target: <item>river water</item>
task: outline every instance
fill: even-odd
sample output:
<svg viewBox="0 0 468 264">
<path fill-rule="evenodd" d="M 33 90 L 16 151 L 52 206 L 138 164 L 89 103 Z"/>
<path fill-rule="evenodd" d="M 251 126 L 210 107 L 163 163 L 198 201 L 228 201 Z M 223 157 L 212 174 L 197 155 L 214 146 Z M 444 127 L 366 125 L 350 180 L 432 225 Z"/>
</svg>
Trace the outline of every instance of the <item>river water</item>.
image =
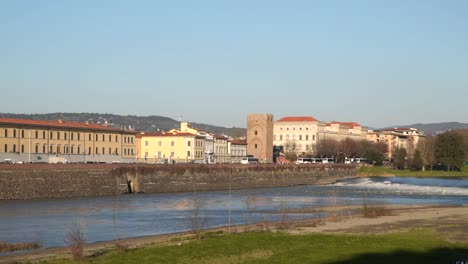
<svg viewBox="0 0 468 264">
<path fill-rule="evenodd" d="M 468 179 L 411 178 L 389 177 L 374 177 L 349 179 L 328 185 L 251 189 L 230 191 L 216 191 L 193 193 L 121 195 L 114 197 L 83 198 L 16 201 L 0 201 L 0 242 L 39 242 L 45 247 L 65 246 L 67 233 L 79 225 L 85 233 L 87 243 L 112 240 L 117 236 L 123 238 L 172 233 L 193 230 L 193 215 L 204 228 L 227 226 L 230 220 L 232 224 L 253 223 L 262 220 L 279 220 L 282 216 L 277 212 L 285 208 L 305 208 L 326 206 L 331 204 L 344 205 L 368 203 L 395 204 L 452 204 L 461 205 L 468 204 Z M 306 214 L 288 214 L 288 219 L 318 217 L 312 213 Z"/>
</svg>

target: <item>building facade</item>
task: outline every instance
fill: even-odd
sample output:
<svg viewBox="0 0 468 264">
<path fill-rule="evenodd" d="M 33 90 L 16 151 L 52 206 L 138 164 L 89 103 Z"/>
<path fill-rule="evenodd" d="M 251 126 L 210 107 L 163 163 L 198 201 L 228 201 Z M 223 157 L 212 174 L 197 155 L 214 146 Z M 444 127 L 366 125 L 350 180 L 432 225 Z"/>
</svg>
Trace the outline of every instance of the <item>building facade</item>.
<svg viewBox="0 0 468 264">
<path fill-rule="evenodd" d="M 274 123 L 272 114 L 248 114 L 247 119 L 247 154 L 259 159 L 260 163 L 273 163 L 273 129 Z"/>
<path fill-rule="evenodd" d="M 282 149 L 283 152 L 294 153 L 299 156 L 302 155 L 315 155 L 317 148 L 317 144 L 322 140 L 328 140 L 341 141 L 347 138 L 349 138 L 356 141 L 367 140 L 367 128 L 360 125 L 354 122 L 337 122 L 337 121 L 326 123 L 309 116 L 294 116 L 292 117 L 285 117 L 278 120 L 274 124 L 274 128 L 273 143 L 275 147 Z"/>
<path fill-rule="evenodd" d="M 320 127 L 323 124 L 313 117 L 304 116 L 302 117 L 285 117 L 278 120 L 274 123 L 274 129 L 273 142 L 274 146 L 282 146 L 283 152 L 294 152 L 300 154 L 310 154 L 314 153 L 318 139 Z"/>
<path fill-rule="evenodd" d="M 242 140 L 232 140 L 228 142 L 228 152 L 230 156 L 231 162 L 232 163 L 240 163 L 242 158 L 247 156 L 247 142 Z"/>
<path fill-rule="evenodd" d="M 385 143 L 388 149 L 388 158 L 392 159 L 394 153 L 397 148 L 403 148 L 407 150 L 408 155 L 412 155 L 417 146 L 419 142 L 425 138 L 425 134 L 421 132 L 414 128 L 393 128 L 387 129 L 373 131 L 369 133 L 367 138 L 369 142 L 378 143 L 378 142 Z"/>
<path fill-rule="evenodd" d="M 136 145 L 135 132 L 131 131 L 118 129 L 103 125 L 88 123 L 71 122 L 59 120 L 55 121 L 29 120 L 24 119 L 0 118 L 0 161 L 7 159 L 16 162 L 39 162 L 44 163 L 71 162 L 78 162 L 82 163 L 93 162 L 134 162 L 136 151 Z"/>
<path fill-rule="evenodd" d="M 138 147 L 138 159 L 140 162 L 153 163 L 203 163 L 204 153 L 204 137 L 185 132 L 180 132 L 173 131 L 167 132 L 148 133 L 142 132 L 137 135 Z"/>
</svg>

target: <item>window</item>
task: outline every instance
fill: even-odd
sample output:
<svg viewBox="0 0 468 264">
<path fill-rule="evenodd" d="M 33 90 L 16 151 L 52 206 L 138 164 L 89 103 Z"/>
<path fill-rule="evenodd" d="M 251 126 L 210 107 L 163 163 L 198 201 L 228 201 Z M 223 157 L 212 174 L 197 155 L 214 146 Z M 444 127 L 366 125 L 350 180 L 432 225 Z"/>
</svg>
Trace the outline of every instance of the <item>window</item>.
<svg viewBox="0 0 468 264">
<path fill-rule="evenodd" d="M 36 129 L 35 133 L 35 137 L 37 140 L 38 136 L 38 131 Z"/>
<path fill-rule="evenodd" d="M 131 154 L 134 155 L 134 151 L 135 150 L 131 149 Z"/>
<path fill-rule="evenodd" d="M 144 155 L 145 159 L 147 159 L 148 155 L 148 152 L 145 152 L 145 157 Z"/>
<path fill-rule="evenodd" d="M 161 158 L 161 151 L 158 151 L 158 158 Z"/>
<path fill-rule="evenodd" d="M 91 147 L 89 147 L 88 149 L 88 153 L 90 156 L 91 152 Z"/>
<path fill-rule="evenodd" d="M 188 147 L 192 146 L 191 145 L 191 141 L 188 141 L 187 144 Z"/>
<path fill-rule="evenodd" d="M 35 146 L 35 153 L 38 153 L 39 149 L 39 145 L 37 143 Z"/>
<path fill-rule="evenodd" d="M 42 131 L 44 132 L 41 134 L 43 134 L 42 137 L 44 140 L 46 137 L 46 131 Z"/>
<path fill-rule="evenodd" d="M 92 136 L 93 135 L 89 134 L 89 139 L 87 140 L 91 141 L 92 140 Z"/>
<path fill-rule="evenodd" d="M 103 156 L 105 153 L 105 149 L 106 148 L 102 147 L 102 152 Z"/>
<path fill-rule="evenodd" d="M 174 152 L 171 152 L 171 153 L 170 157 L 174 157 Z"/>
<path fill-rule="evenodd" d="M 115 148 L 115 153 L 113 154 L 118 155 L 118 148 Z"/>
<path fill-rule="evenodd" d="M 105 135 L 102 135 L 102 141 L 105 142 Z"/>
<path fill-rule="evenodd" d="M 72 144 L 71 149 L 71 154 L 74 154 L 74 146 Z"/>
<path fill-rule="evenodd" d="M 5 144 L 4 147 L 4 151 L 5 153 L 8 152 L 8 144 Z"/>
<path fill-rule="evenodd" d="M 280 141 L 284 140 L 283 139 L 283 135 L 280 135 Z"/>
<path fill-rule="evenodd" d="M 133 144 L 133 137 L 129 138 L 131 139 L 131 143 Z M 132 154 L 133 154 L 133 153 L 132 152 Z"/>
<path fill-rule="evenodd" d="M 95 154 L 99 154 L 98 151 L 98 147 L 96 147 L 95 150 Z"/>
<path fill-rule="evenodd" d="M 107 137 L 109 138 L 109 142 L 113 141 L 112 140 L 112 136 L 110 135 Z"/>
<path fill-rule="evenodd" d="M 116 135 L 115 138 L 115 142 L 118 142 L 118 135 Z"/>
<path fill-rule="evenodd" d="M 286 140 L 289 140 L 289 135 L 286 135 Z"/>
<path fill-rule="evenodd" d="M 112 151 L 110 147 L 109 148 L 108 154 L 111 155 L 112 153 Z"/>
<path fill-rule="evenodd" d="M 255 144 L 255 148 L 256 150 L 258 146 L 256 145 L 258 144 Z"/>
<path fill-rule="evenodd" d="M 24 153 L 24 145 L 21 145 L 21 153 Z"/>
<path fill-rule="evenodd" d="M 309 141 L 309 136 L 308 135 L 305 136 L 307 141 L 308 139 Z"/>
<path fill-rule="evenodd" d="M 191 156 L 190 153 L 191 155 L 190 151 L 187 151 L 187 157 L 190 157 Z"/>
<path fill-rule="evenodd" d="M 51 130 L 49 134 L 49 139 L 53 139 L 53 133 Z"/>
<path fill-rule="evenodd" d="M 65 131 L 64 136 L 64 140 L 67 140 L 67 133 Z"/>
<path fill-rule="evenodd" d="M 71 140 L 74 140 L 74 133 L 71 133 Z"/>
<path fill-rule="evenodd" d="M 24 138 L 25 136 L 25 132 L 23 129 L 21 132 L 21 137 Z"/>
<path fill-rule="evenodd" d="M 96 134 L 95 137 L 95 141 L 98 141 L 98 134 Z"/>
<path fill-rule="evenodd" d="M 315 141 L 315 135 L 312 135 L 312 140 Z"/>
<path fill-rule="evenodd" d="M 302 140 L 302 135 L 299 135 L 299 140 Z"/>
<path fill-rule="evenodd" d="M 145 141 L 145 146 L 148 146 L 148 141 Z"/>
<path fill-rule="evenodd" d="M 255 135 L 258 135 L 258 133 L 256 129 L 255 131 Z"/>
<path fill-rule="evenodd" d="M 5 129 L 5 133 L 4 134 L 5 138 L 8 137 L 8 129 Z"/>
<path fill-rule="evenodd" d="M 127 149 L 124 149 L 124 155 L 127 155 Z"/>
<path fill-rule="evenodd" d="M 174 141 L 171 141 L 171 146 L 174 146 Z"/>
<path fill-rule="evenodd" d="M 77 140 L 80 140 L 80 133 L 78 133 L 77 136 Z"/>
<path fill-rule="evenodd" d="M 16 145 L 14 143 L 13 148 L 13 152 L 16 153 Z"/>
<path fill-rule="evenodd" d="M 273 140 L 276 141 L 276 134 L 273 135 Z"/>
<path fill-rule="evenodd" d="M 64 153 L 67 154 L 68 154 L 69 150 L 69 148 L 66 144 L 64 147 Z"/>
<path fill-rule="evenodd" d="M 308 127 L 306 127 L 306 130 L 308 130 Z"/>
<path fill-rule="evenodd" d="M 13 132 L 13 137 L 16 138 L 16 129 L 14 129 Z"/>
<path fill-rule="evenodd" d="M 62 146 L 58 145 L 57 146 L 57 153 L 61 153 L 60 148 Z"/>
<path fill-rule="evenodd" d="M 161 147 L 162 146 L 162 142 L 160 141 L 158 141 L 158 146 Z"/>
<path fill-rule="evenodd" d="M 60 139 L 60 132 L 57 132 L 57 139 L 61 140 Z"/>
<path fill-rule="evenodd" d="M 78 146 L 77 149 L 77 154 L 80 154 L 81 150 L 81 146 Z"/>
<path fill-rule="evenodd" d="M 309 150 L 309 145 L 306 145 L 306 150 Z"/>
<path fill-rule="evenodd" d="M 42 153 L 46 153 L 46 144 L 43 144 Z"/>
</svg>

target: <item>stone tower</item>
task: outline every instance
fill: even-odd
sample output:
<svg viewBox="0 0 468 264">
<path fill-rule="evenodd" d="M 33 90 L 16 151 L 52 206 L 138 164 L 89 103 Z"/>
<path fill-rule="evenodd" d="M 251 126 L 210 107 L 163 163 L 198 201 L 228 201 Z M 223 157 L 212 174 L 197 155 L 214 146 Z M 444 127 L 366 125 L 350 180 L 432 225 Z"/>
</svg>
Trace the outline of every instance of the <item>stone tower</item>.
<svg viewBox="0 0 468 264">
<path fill-rule="evenodd" d="M 273 114 L 248 114 L 247 119 L 247 155 L 251 155 L 258 158 L 260 163 L 273 163 Z"/>
</svg>

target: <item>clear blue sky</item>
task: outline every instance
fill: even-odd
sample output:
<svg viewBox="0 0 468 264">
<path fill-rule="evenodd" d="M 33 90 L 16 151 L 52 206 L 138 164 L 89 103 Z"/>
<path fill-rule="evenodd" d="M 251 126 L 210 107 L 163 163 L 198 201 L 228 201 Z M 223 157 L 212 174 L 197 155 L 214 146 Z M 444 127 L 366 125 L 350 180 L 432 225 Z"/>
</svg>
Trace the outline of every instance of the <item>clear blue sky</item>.
<svg viewBox="0 0 468 264">
<path fill-rule="evenodd" d="M 286 0 L 186 1 L 118 1 L 114 0 L 42 1 L 2 0 L 0 4 L 0 112 L 25 113 L 70 112 L 89 112 L 144 115 L 159 115 L 218 125 L 246 127 L 246 113 L 273 113 L 276 119 L 292 115 L 309 115 L 325 121 L 353 121 L 372 127 L 448 121 L 468 122 L 468 1 L 439 0 L 339 1 Z"/>
</svg>

